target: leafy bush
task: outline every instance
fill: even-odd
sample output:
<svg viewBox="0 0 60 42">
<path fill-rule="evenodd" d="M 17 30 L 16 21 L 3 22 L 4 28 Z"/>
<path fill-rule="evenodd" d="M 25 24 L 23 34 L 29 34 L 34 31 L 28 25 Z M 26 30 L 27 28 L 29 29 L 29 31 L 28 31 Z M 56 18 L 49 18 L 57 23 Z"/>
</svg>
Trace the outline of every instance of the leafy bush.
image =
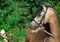
<svg viewBox="0 0 60 42">
<path fill-rule="evenodd" d="M 59 22 L 60 24 L 60 10 L 59 12 L 60 8 L 60 2 L 59 2 L 56 7 L 55 6 L 57 13 Z"/>
<path fill-rule="evenodd" d="M 35 17 L 35 13 L 38 6 L 40 6 L 40 5 L 49 5 L 49 6 L 55 6 L 56 10 L 58 14 L 57 14 L 59 18 L 59 22 L 60 22 L 60 13 L 59 10 L 60 10 L 60 2 L 56 0 L 54 1 L 54 0 L 50 0 L 49 2 L 48 0 L 44 0 L 44 1 L 43 0 L 38 0 L 36 1 L 36 0 L 0 0 L 0 30 L 3 29 L 8 33 L 9 36 L 9 33 L 12 33 L 13 34 L 13 38 L 16 39 L 16 37 L 19 37 L 20 41 L 18 41 L 18 42 L 25 42 L 20 40 L 24 40 L 25 39 L 25 32 L 26 32 L 26 30 L 29 24 L 31 23 L 31 22 L 34 18 Z M 14 42 L 14 40 L 11 38 L 11 41 L 8 42 Z M 57 3 L 57 2 L 59 2 Z M 24 39 L 23 39 L 24 38 Z M 16 42 L 17 42 L 17 41 Z"/>
</svg>

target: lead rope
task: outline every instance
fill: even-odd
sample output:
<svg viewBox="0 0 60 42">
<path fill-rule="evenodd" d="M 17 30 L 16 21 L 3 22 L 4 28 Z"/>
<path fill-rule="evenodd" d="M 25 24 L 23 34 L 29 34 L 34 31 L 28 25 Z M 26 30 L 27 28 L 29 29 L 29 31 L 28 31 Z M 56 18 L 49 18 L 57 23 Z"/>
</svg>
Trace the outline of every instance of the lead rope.
<svg viewBox="0 0 60 42">
<path fill-rule="evenodd" d="M 56 35 L 54 35 L 50 33 L 45 30 L 43 30 L 43 31 L 52 37 L 56 38 L 54 39 L 59 39 L 60 41 L 60 38 L 55 36 Z"/>
<path fill-rule="evenodd" d="M 55 36 L 55 35 L 52 34 L 45 30 L 45 27 L 41 25 L 40 30 L 44 31 L 46 33 L 52 37 L 56 38 L 54 39 L 59 39 L 60 41 L 60 38 Z M 46 42 L 48 37 L 44 39 L 44 42 Z"/>
<path fill-rule="evenodd" d="M 40 30 L 44 31 L 44 32 L 53 37 L 56 37 L 54 35 L 45 30 L 45 27 L 41 25 L 40 28 Z M 41 30 L 41 28 L 42 28 L 42 29 Z"/>
<path fill-rule="evenodd" d="M 60 38 L 55 36 L 56 35 L 54 35 L 43 29 L 43 31 L 52 37 L 56 38 L 54 39 L 59 39 L 60 41 Z M 45 38 L 44 41 L 45 42 L 47 41 L 47 38 Z"/>
</svg>

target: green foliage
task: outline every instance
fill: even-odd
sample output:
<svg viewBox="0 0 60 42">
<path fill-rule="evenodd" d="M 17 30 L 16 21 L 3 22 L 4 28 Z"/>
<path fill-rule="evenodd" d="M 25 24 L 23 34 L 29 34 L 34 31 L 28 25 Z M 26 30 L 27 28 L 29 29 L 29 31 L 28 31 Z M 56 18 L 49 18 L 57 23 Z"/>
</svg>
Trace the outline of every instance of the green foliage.
<svg viewBox="0 0 60 42">
<path fill-rule="evenodd" d="M 59 2 L 56 7 L 55 7 L 58 15 L 58 19 L 60 23 L 60 2 Z"/>
<path fill-rule="evenodd" d="M 26 28 L 26 26 L 28 26 L 35 15 L 34 15 L 36 11 L 37 7 L 38 6 L 44 4 L 42 5 L 53 5 L 53 3 L 55 2 L 54 0 L 52 4 L 52 1 L 53 0 L 49 1 L 45 1 L 47 0 L 42 1 L 42 0 L 41 1 L 39 0 L 35 1 L 37 0 L 25 0 L 27 1 L 23 0 L 19 1 L 20 0 L 1 0 L 2 3 L 0 3 L 0 7 L 1 5 L 0 10 L 0 18 L 1 16 L 0 21 L 1 28 L 0 29 L 5 28 L 7 29 L 7 31 L 10 29 L 15 27 L 16 26 L 20 28 Z M 58 9 L 59 5 L 57 5 L 57 10 L 60 11 Z M 8 30 L 8 28 L 9 28 L 9 29 Z M 51 4 L 50 4 L 50 3 L 51 3 Z"/>
<path fill-rule="evenodd" d="M 26 30 L 22 31 L 21 31 L 18 29 L 11 29 L 9 32 L 8 34 L 7 32 L 7 34 L 9 41 L 10 42 L 25 42 L 25 37 L 26 35 L 25 34 Z M 9 36 L 9 34 L 10 32 L 12 35 L 13 36 Z"/>
<path fill-rule="evenodd" d="M 59 18 L 60 18 L 60 12 L 59 11 L 60 10 L 60 2 L 56 0 L 0 0 L 0 30 L 3 29 L 9 34 L 9 33 L 12 33 L 13 34 L 13 37 L 11 38 L 11 41 L 8 42 L 14 42 L 14 40 L 16 40 L 16 37 L 18 38 L 19 37 L 18 41 L 15 41 L 15 42 L 24 42 L 24 39 L 25 39 L 25 33 L 26 31 L 25 31 L 30 23 L 31 23 L 32 20 L 33 20 L 33 18 L 35 17 L 35 13 L 38 6 L 40 6 L 40 5 L 49 5 L 49 6 L 53 6 L 54 7 L 54 5 L 58 14 L 57 14 Z M 59 19 L 59 22 L 60 22 L 60 19 Z M 19 28 L 19 29 L 16 29 L 16 28 Z M 12 38 L 14 38 L 13 40 Z M 19 40 L 20 39 L 20 41 Z M 58 3 L 57 3 L 58 2 Z M 24 38 L 24 39 L 23 39 Z M 23 40 L 23 41 L 22 41 Z"/>
<path fill-rule="evenodd" d="M 0 36 L 0 42 L 4 42 L 3 41 L 2 39 L 4 38 Z"/>
<path fill-rule="evenodd" d="M 60 8 L 60 2 L 59 2 L 56 7 L 56 12 L 57 10 L 58 14 L 60 14 L 60 10 L 59 12 Z"/>
</svg>

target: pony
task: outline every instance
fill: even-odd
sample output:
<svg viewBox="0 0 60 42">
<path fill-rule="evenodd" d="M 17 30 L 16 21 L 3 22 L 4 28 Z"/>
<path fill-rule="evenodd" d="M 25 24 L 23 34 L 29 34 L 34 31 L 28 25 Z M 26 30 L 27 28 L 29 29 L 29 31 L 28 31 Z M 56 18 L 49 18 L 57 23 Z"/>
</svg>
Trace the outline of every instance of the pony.
<svg viewBox="0 0 60 42">
<path fill-rule="evenodd" d="M 39 7 L 39 8 L 37 9 L 36 16 L 33 21 L 31 22 L 30 27 L 28 29 L 26 33 L 26 42 L 60 42 L 60 33 L 59 32 L 60 32 L 59 23 L 58 23 L 58 18 L 56 14 L 56 11 L 54 10 L 55 9 L 49 6 L 44 6 L 44 5 Z M 48 31 L 50 33 L 55 36 L 52 36 L 44 32 L 43 29 L 41 29 L 41 25 L 46 28 L 44 30 Z M 41 30 L 40 29 L 41 29 Z"/>
</svg>

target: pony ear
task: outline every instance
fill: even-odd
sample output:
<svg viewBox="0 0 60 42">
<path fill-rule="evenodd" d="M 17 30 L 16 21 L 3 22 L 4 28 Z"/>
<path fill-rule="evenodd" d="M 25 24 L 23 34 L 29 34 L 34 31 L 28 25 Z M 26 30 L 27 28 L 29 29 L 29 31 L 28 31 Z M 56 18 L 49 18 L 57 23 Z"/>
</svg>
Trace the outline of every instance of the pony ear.
<svg viewBox="0 0 60 42">
<path fill-rule="evenodd" d="M 45 12 L 46 8 L 43 4 L 43 9 Z"/>
</svg>

